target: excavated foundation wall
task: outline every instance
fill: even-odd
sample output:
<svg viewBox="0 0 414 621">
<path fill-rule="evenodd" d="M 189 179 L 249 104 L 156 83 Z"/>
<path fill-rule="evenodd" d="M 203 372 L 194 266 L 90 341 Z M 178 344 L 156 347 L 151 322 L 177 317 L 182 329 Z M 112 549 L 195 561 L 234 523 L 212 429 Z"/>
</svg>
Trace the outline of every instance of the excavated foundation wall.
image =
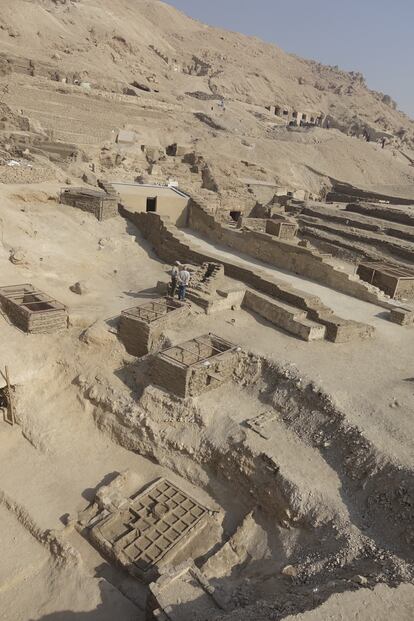
<svg viewBox="0 0 414 621">
<path fill-rule="evenodd" d="M 225 275 L 236 280 L 243 282 L 254 289 L 281 301 L 306 311 L 309 319 L 326 326 L 326 338 L 333 342 L 346 342 L 350 340 L 370 337 L 375 332 L 373 327 L 362 323 L 343 319 L 335 315 L 331 309 L 325 306 L 317 296 L 296 290 L 288 284 L 281 282 L 258 269 L 249 269 L 223 259 Z M 134 223 L 146 239 L 151 242 L 158 256 L 163 260 L 169 263 L 173 263 L 178 259 L 184 263 L 200 264 L 214 261 L 211 257 L 191 248 L 183 234 L 166 220 L 153 213 L 133 213 L 121 207 L 120 213 Z M 388 301 L 379 304 L 386 308 L 390 308 Z"/>
<path fill-rule="evenodd" d="M 358 527 L 361 552 L 367 537 L 373 553 L 380 559 L 391 562 L 394 553 L 409 563 L 414 559 L 414 475 L 408 468 L 392 460 L 369 441 L 358 428 L 348 422 L 344 413 L 335 408 L 330 398 L 312 383 L 306 383 L 291 367 L 283 367 L 251 354 L 244 354 L 232 379 L 237 383 L 244 382 L 245 389 L 259 395 L 262 402 L 277 410 L 284 424 L 304 442 L 315 449 L 337 475 L 347 515 L 337 515 L 320 504 L 318 497 L 309 490 L 297 487 L 285 467 L 280 467 L 278 459 L 252 447 L 238 423 L 226 442 L 217 443 L 203 430 L 204 424 L 196 406 L 190 401 L 181 401 L 152 389 L 138 403 L 118 397 L 112 389 L 103 391 L 82 377 L 77 380 L 83 394 L 94 406 L 94 416 L 99 427 L 107 432 L 122 445 L 169 466 L 184 476 L 189 476 L 196 485 L 207 485 L 212 473 L 236 488 L 247 509 L 258 506 L 287 528 L 335 528 L 335 520 L 347 520 L 353 524 L 348 536 L 353 537 L 353 527 Z"/>
<path fill-rule="evenodd" d="M 209 360 L 209 366 L 197 365 L 186 367 L 176 363 L 172 360 L 168 360 L 161 356 L 155 357 L 151 370 L 151 378 L 154 384 L 159 385 L 173 394 L 183 398 L 197 396 L 209 390 L 216 388 L 225 383 L 231 380 L 236 366 L 238 362 L 238 355 L 235 351 L 222 354 L 218 357 L 214 357 Z"/>
<path fill-rule="evenodd" d="M 285 242 L 271 235 L 257 231 L 235 230 L 225 228 L 209 214 L 194 202 L 190 202 L 189 213 L 189 226 L 215 243 L 220 243 L 267 263 L 305 277 L 344 293 L 371 303 L 378 304 L 381 299 L 381 294 L 371 291 L 360 281 L 351 277 L 347 274 L 336 269 L 325 261 L 319 253 L 297 245 Z"/>
</svg>

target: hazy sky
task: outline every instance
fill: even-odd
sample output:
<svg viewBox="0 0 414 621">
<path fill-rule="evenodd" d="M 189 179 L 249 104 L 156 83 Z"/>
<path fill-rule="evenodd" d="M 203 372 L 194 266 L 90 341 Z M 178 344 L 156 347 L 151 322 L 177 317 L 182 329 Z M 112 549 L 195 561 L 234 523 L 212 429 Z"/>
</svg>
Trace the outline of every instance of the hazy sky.
<svg viewBox="0 0 414 621">
<path fill-rule="evenodd" d="M 209 24 L 255 36 L 276 44 L 286 51 L 295 53 L 302 57 L 314 59 L 326 64 L 337 65 L 343 69 L 361 71 L 364 75 L 370 88 L 389 94 L 397 101 L 400 108 L 414 117 L 414 0 L 165 0 L 170 4 L 199 20 Z"/>
</svg>

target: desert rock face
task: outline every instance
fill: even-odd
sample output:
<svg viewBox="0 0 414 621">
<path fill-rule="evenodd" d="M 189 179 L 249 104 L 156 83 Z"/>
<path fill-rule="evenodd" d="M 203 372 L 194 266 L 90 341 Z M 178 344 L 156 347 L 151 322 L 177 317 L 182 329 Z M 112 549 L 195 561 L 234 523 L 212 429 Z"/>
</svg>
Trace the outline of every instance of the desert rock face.
<svg viewBox="0 0 414 621">
<path fill-rule="evenodd" d="M 412 353 L 414 346 L 414 122 L 398 109 L 391 95 L 369 90 L 362 75 L 304 60 L 253 38 L 207 26 L 156 0 L 2 0 L 0 12 L 0 524 L 4 537 L 0 562 L 0 619 L 5 621 L 102 620 L 145 621 L 412 620 L 414 616 L 414 478 Z"/>
</svg>

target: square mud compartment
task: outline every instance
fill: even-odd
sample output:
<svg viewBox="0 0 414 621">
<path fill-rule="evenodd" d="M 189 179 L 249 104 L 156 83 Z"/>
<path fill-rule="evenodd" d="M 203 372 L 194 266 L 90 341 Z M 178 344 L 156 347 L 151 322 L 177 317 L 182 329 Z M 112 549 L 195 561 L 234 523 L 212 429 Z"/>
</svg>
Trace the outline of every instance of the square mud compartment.
<svg viewBox="0 0 414 621">
<path fill-rule="evenodd" d="M 89 536 L 98 549 L 125 568 L 134 576 L 147 583 L 157 578 L 159 574 L 159 568 L 170 560 L 188 540 L 204 528 L 209 513 L 207 509 L 167 479 L 160 479 L 143 491 L 135 493 L 118 503 L 112 503 L 101 510 L 91 521 Z"/>
<path fill-rule="evenodd" d="M 167 296 L 157 298 L 153 300 L 145 302 L 135 307 L 122 311 L 119 324 L 119 337 L 129 354 L 139 357 L 143 356 L 160 348 L 163 331 L 171 326 L 177 326 L 179 321 L 189 315 L 189 308 L 186 304 Z"/>
<path fill-rule="evenodd" d="M 414 270 L 403 266 L 396 266 L 386 263 L 372 261 L 374 262 L 363 262 L 359 264 L 356 273 L 360 279 L 377 287 L 393 299 L 405 299 L 414 300 Z"/>
<path fill-rule="evenodd" d="M 90 189 L 86 188 L 66 188 L 61 191 L 60 198 L 60 203 L 72 206 L 81 210 L 92 214 L 100 221 L 102 221 L 118 215 L 118 195 L 114 193 L 108 194 L 104 191 Z M 112 185 L 103 183 L 108 189 L 114 191 Z"/>
<path fill-rule="evenodd" d="M 4 313 L 14 325 L 23 331 L 29 333 L 52 333 L 66 328 L 68 317 L 67 310 L 65 306 L 52 298 L 47 294 L 35 288 L 30 284 L 24 284 L 22 285 L 7 286 L 0 288 L 0 307 Z"/>
<path fill-rule="evenodd" d="M 151 371 L 152 382 L 181 397 L 196 396 L 210 389 L 215 388 L 231 379 L 238 362 L 238 353 L 239 349 L 236 345 L 213 334 L 208 334 L 191 340 L 162 351 L 155 359 Z"/>
</svg>

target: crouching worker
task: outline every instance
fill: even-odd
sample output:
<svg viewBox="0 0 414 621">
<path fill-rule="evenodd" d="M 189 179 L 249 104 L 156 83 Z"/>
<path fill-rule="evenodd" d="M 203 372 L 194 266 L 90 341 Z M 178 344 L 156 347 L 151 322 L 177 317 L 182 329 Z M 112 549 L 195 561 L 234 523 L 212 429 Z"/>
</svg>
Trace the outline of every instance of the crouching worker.
<svg viewBox="0 0 414 621">
<path fill-rule="evenodd" d="M 179 278 L 178 283 L 179 287 L 178 292 L 178 296 L 180 301 L 184 301 L 186 297 L 186 291 L 188 286 L 190 282 L 190 272 L 184 267 L 183 267 L 179 274 Z"/>
</svg>

